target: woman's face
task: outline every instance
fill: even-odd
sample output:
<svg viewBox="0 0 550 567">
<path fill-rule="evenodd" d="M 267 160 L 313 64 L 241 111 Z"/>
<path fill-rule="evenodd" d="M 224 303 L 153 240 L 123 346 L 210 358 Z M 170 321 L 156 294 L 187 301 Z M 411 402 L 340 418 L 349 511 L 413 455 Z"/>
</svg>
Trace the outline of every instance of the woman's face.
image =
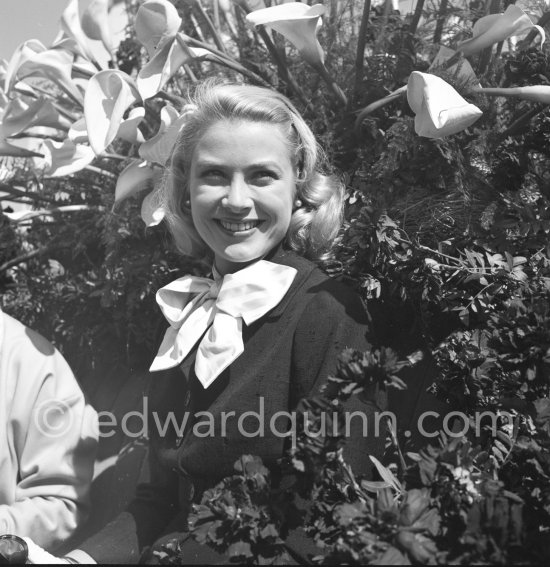
<svg viewBox="0 0 550 567">
<path fill-rule="evenodd" d="M 284 238 L 289 227 L 295 191 L 295 175 L 288 145 L 282 130 L 277 125 L 261 122 L 235 121 L 220 121 L 211 126 L 198 141 L 192 157 L 189 178 L 191 212 L 194 225 L 200 236 L 214 253 L 216 267 L 222 274 L 234 272 L 263 257 Z"/>
</svg>

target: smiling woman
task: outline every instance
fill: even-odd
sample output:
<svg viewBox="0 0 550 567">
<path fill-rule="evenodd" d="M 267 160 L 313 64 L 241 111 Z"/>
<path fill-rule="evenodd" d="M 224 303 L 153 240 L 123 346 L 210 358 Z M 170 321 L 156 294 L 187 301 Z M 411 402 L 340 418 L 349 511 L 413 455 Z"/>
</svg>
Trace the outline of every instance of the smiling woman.
<svg viewBox="0 0 550 567">
<path fill-rule="evenodd" d="M 226 559 L 190 537 L 188 514 L 208 490 L 233 473 L 233 465 L 245 454 L 258 455 L 273 474 L 273 482 L 283 481 L 279 463 L 296 439 L 298 401 L 318 393 L 336 367 L 338 356 L 344 347 L 369 350 L 367 315 L 360 299 L 342 284 L 328 277 L 312 262 L 327 254 L 342 217 L 343 187 L 339 181 L 320 172 L 321 155 L 312 132 L 291 103 L 277 92 L 252 86 L 203 84 L 192 101 L 196 107 L 184 125 L 175 144 L 164 182 L 158 191 L 174 239 L 182 252 L 209 256 L 212 262 L 212 278 L 184 276 L 157 291 L 157 300 L 168 324 L 150 371 L 155 372 L 148 400 L 151 482 L 140 486 L 126 513 L 81 546 L 80 554 L 71 557 L 109 563 L 136 560 L 147 546 L 155 548 L 175 534 L 181 541 L 181 557 L 189 564 L 218 564 Z M 350 420 L 344 456 L 354 471 L 369 475 L 372 463 L 368 455 L 381 455 L 385 435 L 376 425 L 377 400 L 352 396 L 343 409 L 363 419 Z M 292 543 L 303 553 L 304 536 L 295 532 Z"/>
<path fill-rule="evenodd" d="M 196 110 L 189 116 L 174 147 L 165 184 L 161 187 L 159 197 L 166 212 L 166 220 L 179 249 L 184 254 L 215 253 L 199 229 L 192 207 L 192 194 L 200 186 L 206 185 L 230 190 L 214 216 L 217 220 L 231 222 L 254 219 L 255 207 L 273 206 L 274 200 L 287 199 L 291 214 L 289 225 L 271 240 L 272 246 L 284 240 L 289 248 L 311 259 L 322 259 L 328 250 L 341 225 L 342 217 L 343 187 L 335 177 L 323 175 L 324 156 L 312 132 L 289 100 L 276 91 L 243 85 L 216 85 L 206 82 L 197 89 L 193 99 Z M 266 235 L 276 227 L 267 222 L 258 230 Z M 249 198 L 248 203 L 235 203 L 235 199 Z M 256 259 L 267 253 L 268 249 L 257 255 Z M 196 178 L 207 173 L 209 178 Z M 249 216 L 243 213 L 248 206 Z"/>
<path fill-rule="evenodd" d="M 289 228 L 296 188 L 296 176 L 287 141 L 279 126 L 266 123 L 255 123 L 244 121 L 223 121 L 212 125 L 202 137 L 196 147 L 191 164 L 189 183 L 191 212 L 194 225 L 198 233 L 214 254 L 216 269 L 222 274 L 233 272 L 264 256 L 283 240 Z"/>
</svg>

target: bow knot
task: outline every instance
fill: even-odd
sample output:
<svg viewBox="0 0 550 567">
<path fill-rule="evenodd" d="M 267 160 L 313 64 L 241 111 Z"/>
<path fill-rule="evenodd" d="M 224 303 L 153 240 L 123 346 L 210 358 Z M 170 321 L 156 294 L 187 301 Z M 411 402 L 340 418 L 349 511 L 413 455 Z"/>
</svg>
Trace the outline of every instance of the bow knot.
<svg viewBox="0 0 550 567">
<path fill-rule="evenodd" d="M 205 389 L 245 350 L 242 339 L 242 323 L 250 325 L 278 305 L 287 292 L 297 272 L 294 268 L 261 260 L 237 272 L 221 277 L 215 273 L 215 280 L 194 276 L 184 276 L 158 290 L 156 299 L 169 325 L 159 350 L 150 368 L 151 372 L 175 367 L 182 362 L 199 340 L 195 364 L 195 373 Z"/>
</svg>

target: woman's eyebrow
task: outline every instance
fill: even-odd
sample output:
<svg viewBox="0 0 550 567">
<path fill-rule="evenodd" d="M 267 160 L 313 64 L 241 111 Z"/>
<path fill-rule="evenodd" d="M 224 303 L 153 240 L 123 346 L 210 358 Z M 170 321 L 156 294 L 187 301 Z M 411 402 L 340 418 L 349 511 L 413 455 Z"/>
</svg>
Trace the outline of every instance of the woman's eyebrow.
<svg viewBox="0 0 550 567">
<path fill-rule="evenodd" d="M 208 159 L 204 159 L 202 160 L 198 160 L 195 164 L 195 166 L 200 168 L 215 167 L 219 168 L 224 167 L 224 163 L 213 160 Z"/>
<path fill-rule="evenodd" d="M 282 169 L 281 168 L 278 163 L 274 161 L 267 160 L 265 161 L 261 161 L 247 165 L 247 169 L 274 169 L 279 171 Z"/>
<path fill-rule="evenodd" d="M 247 164 L 245 168 L 246 170 L 267 169 L 273 169 L 281 172 L 281 167 L 277 162 L 269 160 L 264 161 L 260 161 L 249 164 Z M 222 161 L 218 161 L 211 159 L 205 158 L 205 159 L 196 160 L 195 167 L 200 168 L 216 167 L 217 168 L 224 168 L 228 167 L 226 163 Z"/>
</svg>

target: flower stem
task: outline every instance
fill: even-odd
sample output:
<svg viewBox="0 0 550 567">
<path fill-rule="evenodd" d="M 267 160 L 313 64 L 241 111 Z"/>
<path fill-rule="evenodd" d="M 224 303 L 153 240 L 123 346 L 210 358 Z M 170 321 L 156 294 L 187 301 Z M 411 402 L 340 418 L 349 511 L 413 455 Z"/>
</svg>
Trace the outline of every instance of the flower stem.
<svg viewBox="0 0 550 567">
<path fill-rule="evenodd" d="M 354 129 L 358 132 L 365 117 L 379 108 L 406 94 L 407 90 L 407 84 L 394 91 L 385 97 L 374 102 L 363 108 L 356 119 Z"/>
<path fill-rule="evenodd" d="M 196 40 L 184 34 L 178 33 L 176 39 L 185 51 L 189 46 L 188 44 L 205 49 L 211 52 L 213 56 L 212 61 L 227 67 L 246 76 L 252 81 L 258 84 L 269 87 L 271 86 L 267 81 L 252 71 L 248 69 L 232 58 L 209 45 L 201 41 Z"/>
<path fill-rule="evenodd" d="M 425 0 L 418 0 L 416 5 L 415 10 L 410 26 L 409 31 L 411 35 L 415 34 L 421 17 L 424 6 Z"/>
<path fill-rule="evenodd" d="M 286 62 L 281 57 L 277 48 L 266 30 L 261 26 L 257 31 L 264 42 L 270 54 L 276 63 L 279 74 L 286 82 L 290 88 L 303 104 L 307 106 L 308 101 L 304 93 L 288 69 Z"/>
<path fill-rule="evenodd" d="M 343 91 L 335 81 L 326 68 L 323 64 L 317 64 L 312 66 L 320 75 L 326 83 L 333 94 L 344 106 L 347 106 L 348 102 L 346 95 Z"/>
<path fill-rule="evenodd" d="M 433 43 L 438 44 L 441 40 L 448 5 L 448 0 L 441 0 L 441 2 L 438 13 L 436 27 L 434 32 Z"/>
<path fill-rule="evenodd" d="M 357 99 L 360 93 L 364 72 L 364 60 L 366 44 L 366 34 L 370 15 L 371 5 L 371 0 L 365 0 L 361 23 L 359 31 L 355 63 L 355 75 L 354 94 L 354 98 Z"/>
<path fill-rule="evenodd" d="M 221 52 L 225 54 L 227 53 L 222 41 L 214 25 L 206 12 L 201 4 L 200 0 L 195 0 L 194 4 L 203 19 L 215 42 L 217 47 Z"/>
<path fill-rule="evenodd" d="M 88 165 L 83 168 L 90 171 L 96 173 L 103 175 L 107 177 L 113 178 L 113 179 L 117 177 L 118 176 L 109 171 L 100 168 L 95 166 Z"/>
<path fill-rule="evenodd" d="M 545 108 L 536 107 L 538 108 L 532 108 L 523 114 L 512 123 L 506 130 L 499 134 L 499 138 L 504 139 L 507 137 L 512 136 L 519 132 L 522 128 L 526 126 L 528 122 L 538 114 L 542 112 Z"/>
</svg>

